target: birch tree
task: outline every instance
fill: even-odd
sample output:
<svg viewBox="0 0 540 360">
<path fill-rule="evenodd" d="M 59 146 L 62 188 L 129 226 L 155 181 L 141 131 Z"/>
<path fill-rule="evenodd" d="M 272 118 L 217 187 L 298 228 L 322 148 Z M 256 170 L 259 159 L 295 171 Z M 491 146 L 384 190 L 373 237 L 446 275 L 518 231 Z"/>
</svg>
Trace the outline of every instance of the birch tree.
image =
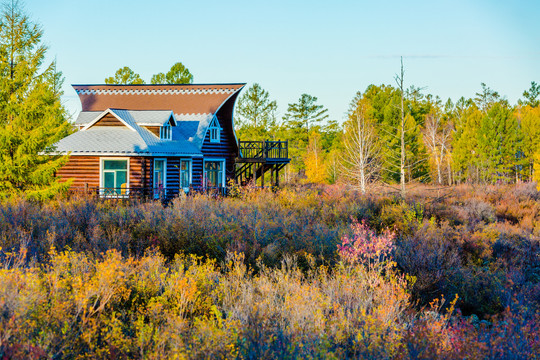
<svg viewBox="0 0 540 360">
<path fill-rule="evenodd" d="M 381 166 L 381 149 L 375 129 L 374 125 L 366 119 L 366 107 L 365 103 L 361 101 L 355 111 L 350 114 L 348 123 L 346 126 L 346 134 L 344 142 L 343 164 L 344 174 L 357 187 L 365 194 L 369 185 L 378 179 Z"/>
<path fill-rule="evenodd" d="M 428 114 L 425 123 L 423 133 L 424 144 L 428 149 L 435 165 L 437 173 L 437 182 L 441 185 L 443 181 L 442 168 L 445 160 L 448 156 L 452 130 L 452 125 L 449 123 L 444 124 L 440 116 L 432 114 Z"/>
</svg>

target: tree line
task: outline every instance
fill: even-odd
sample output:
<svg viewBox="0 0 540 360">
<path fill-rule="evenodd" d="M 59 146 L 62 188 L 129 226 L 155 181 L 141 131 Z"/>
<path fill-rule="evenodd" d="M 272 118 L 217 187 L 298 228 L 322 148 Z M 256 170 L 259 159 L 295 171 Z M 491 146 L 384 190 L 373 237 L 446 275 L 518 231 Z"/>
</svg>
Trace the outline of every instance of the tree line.
<svg viewBox="0 0 540 360">
<path fill-rule="evenodd" d="M 276 138 L 289 140 L 291 162 L 287 180 L 323 183 L 347 182 L 364 191 L 375 183 L 401 186 L 402 192 L 406 183 L 419 182 L 443 185 L 466 183 L 509 183 L 537 181 L 540 177 L 540 86 L 534 81 L 515 106 L 484 83 L 474 98 L 462 97 L 455 102 L 450 99 L 444 102 L 440 97 L 425 93 L 416 86 L 403 87 L 403 69 L 396 79 L 396 85 L 370 85 L 362 92 L 357 92 L 350 104 L 344 124 L 329 119 L 325 106 L 318 104 L 315 96 L 303 94 L 296 103 L 288 104 L 287 111 L 280 120 L 277 116 L 277 102 L 256 82 L 240 97 L 236 113 L 237 134 L 240 139 L 260 140 Z"/>
<path fill-rule="evenodd" d="M 328 111 L 314 95 L 302 94 L 296 102 L 288 104 L 285 113 L 280 119 L 277 114 L 278 104 L 257 82 L 247 89 L 239 99 L 235 118 L 238 138 L 244 140 L 280 139 L 289 141 L 290 164 L 284 174 L 286 181 L 297 182 L 329 183 L 344 182 L 354 185 L 364 192 L 373 184 L 400 185 L 403 193 L 407 182 L 420 182 L 444 185 L 466 183 L 510 183 L 538 181 L 540 177 L 540 85 L 533 81 L 517 104 L 511 104 L 496 91 L 482 83 L 480 91 L 472 98 L 462 97 L 455 102 L 449 99 L 445 102 L 437 96 L 425 93 L 415 86 L 405 87 L 403 67 L 394 85 L 370 85 L 362 92 L 357 92 L 351 101 L 344 124 L 329 118 Z M 67 189 L 69 183 L 60 183 L 53 174 L 67 161 L 66 157 L 55 155 L 53 144 L 73 131 L 68 115 L 60 100 L 63 77 L 55 62 L 44 64 L 47 47 L 42 43 L 43 29 L 29 18 L 20 4 L 16 1 L 3 5 L 0 16 L 0 136 L 0 198 L 23 194 L 34 199 L 48 198 Z M 180 61 L 167 72 L 153 75 L 150 82 L 154 84 L 184 84 L 193 82 L 193 75 Z M 141 84 L 145 81 L 129 67 L 123 67 L 104 81 L 109 84 Z"/>
</svg>

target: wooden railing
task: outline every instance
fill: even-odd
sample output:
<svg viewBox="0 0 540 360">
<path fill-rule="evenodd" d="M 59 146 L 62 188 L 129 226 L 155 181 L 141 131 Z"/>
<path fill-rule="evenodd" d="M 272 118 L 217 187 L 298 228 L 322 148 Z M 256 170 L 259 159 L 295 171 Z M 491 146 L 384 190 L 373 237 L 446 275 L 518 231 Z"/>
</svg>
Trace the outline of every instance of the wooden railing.
<svg viewBox="0 0 540 360">
<path fill-rule="evenodd" d="M 239 141 L 239 146 L 241 158 L 252 159 L 264 158 L 265 159 L 288 159 L 288 141 L 271 141 L 267 140 L 265 141 Z"/>
<path fill-rule="evenodd" d="M 71 188 L 70 191 L 73 194 L 78 194 L 86 196 L 93 196 L 104 199 L 159 199 L 164 201 L 168 201 L 178 195 L 180 191 L 185 191 L 182 189 L 160 188 L 144 187 L 132 187 L 128 188 L 124 187 L 118 188 L 109 188 L 86 187 L 82 188 Z M 200 186 L 196 187 L 190 187 L 188 192 L 186 194 L 204 193 L 208 194 L 212 194 L 220 196 L 226 196 L 228 192 L 227 187 L 205 187 Z"/>
</svg>

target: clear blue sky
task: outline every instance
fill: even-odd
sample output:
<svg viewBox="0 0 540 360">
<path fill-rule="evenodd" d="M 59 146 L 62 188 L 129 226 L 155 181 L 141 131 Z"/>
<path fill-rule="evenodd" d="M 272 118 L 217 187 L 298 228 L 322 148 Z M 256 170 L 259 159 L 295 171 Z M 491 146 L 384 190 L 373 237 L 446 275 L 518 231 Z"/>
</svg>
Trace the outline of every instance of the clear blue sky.
<svg viewBox="0 0 540 360">
<path fill-rule="evenodd" d="M 148 82 L 153 73 L 165 72 L 177 61 L 183 62 L 194 75 L 194 83 L 243 82 L 261 84 L 278 103 L 278 115 L 284 115 L 288 103 L 296 102 L 303 92 L 319 97 L 319 102 L 328 108 L 331 118 L 342 121 L 350 101 L 357 91 L 364 91 L 369 84 L 394 84 L 393 76 L 399 71 L 399 55 L 404 57 L 406 86 L 426 87 L 425 92 L 456 100 L 461 96 L 473 97 L 483 81 L 514 104 L 532 81 L 540 82 L 540 1 L 461 0 L 445 1 L 281 1 L 240 1 L 90 0 L 26 0 L 25 7 L 31 18 L 43 25 L 45 42 L 49 47 L 48 58 L 57 58 L 59 68 L 65 76 L 65 105 L 73 114 L 81 107 L 70 83 L 102 83 L 120 67 L 129 66 Z"/>
</svg>

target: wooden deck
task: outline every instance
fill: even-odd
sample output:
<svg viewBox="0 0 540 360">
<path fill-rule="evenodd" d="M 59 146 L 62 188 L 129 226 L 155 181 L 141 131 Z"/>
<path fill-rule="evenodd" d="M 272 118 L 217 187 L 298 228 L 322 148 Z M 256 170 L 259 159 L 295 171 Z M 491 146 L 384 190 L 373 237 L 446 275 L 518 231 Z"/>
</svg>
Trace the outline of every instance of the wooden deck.
<svg viewBox="0 0 540 360">
<path fill-rule="evenodd" d="M 288 141 L 267 141 L 239 141 L 239 157 L 236 158 L 236 164 L 235 179 L 238 184 L 245 184 L 253 180 L 256 186 L 260 180 L 260 187 L 265 187 L 265 173 L 270 171 L 270 186 L 279 186 L 279 171 L 285 167 L 291 161 L 288 157 Z"/>
</svg>

